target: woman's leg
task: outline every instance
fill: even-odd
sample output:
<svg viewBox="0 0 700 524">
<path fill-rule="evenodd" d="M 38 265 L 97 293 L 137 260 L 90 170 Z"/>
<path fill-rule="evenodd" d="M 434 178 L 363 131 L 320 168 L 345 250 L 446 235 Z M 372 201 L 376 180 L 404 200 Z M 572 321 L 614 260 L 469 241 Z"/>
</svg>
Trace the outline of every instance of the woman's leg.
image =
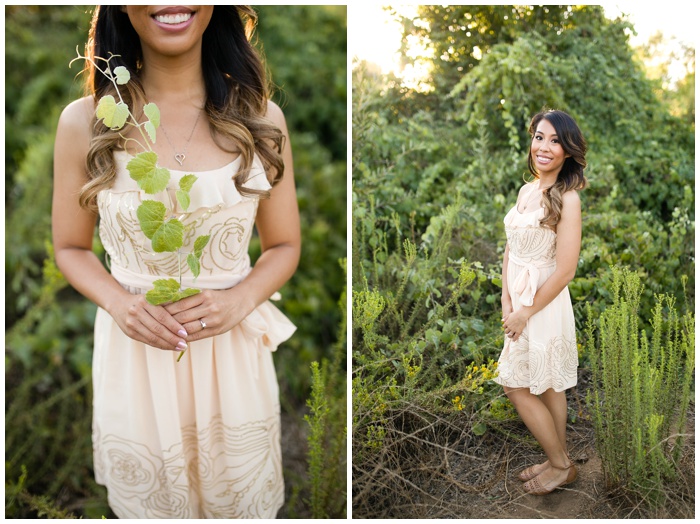
<svg viewBox="0 0 700 524">
<path fill-rule="evenodd" d="M 565 391 L 557 392 L 552 389 L 549 389 L 540 395 L 540 398 L 545 405 L 552 416 L 559 440 L 565 453 L 567 452 L 566 431 L 566 427 L 568 415 L 567 402 Z"/>
<path fill-rule="evenodd" d="M 542 447 L 549 460 L 550 464 L 557 468 L 566 468 L 569 464 L 569 460 L 566 454 L 566 449 L 562 445 L 557 425 L 560 421 L 560 408 L 556 411 L 557 423 L 555 418 L 548 408 L 547 404 L 539 397 L 533 394 L 526 388 L 514 388 L 504 387 L 504 391 L 515 407 L 522 420 Z"/>
</svg>

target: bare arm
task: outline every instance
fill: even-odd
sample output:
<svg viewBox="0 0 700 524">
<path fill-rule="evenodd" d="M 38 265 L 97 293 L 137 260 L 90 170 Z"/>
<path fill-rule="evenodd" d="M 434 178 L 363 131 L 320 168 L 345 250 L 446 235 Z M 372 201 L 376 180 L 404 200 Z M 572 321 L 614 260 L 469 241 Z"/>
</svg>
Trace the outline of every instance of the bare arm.
<svg viewBox="0 0 700 524">
<path fill-rule="evenodd" d="M 507 274 L 507 270 L 509 258 L 509 247 L 507 243 L 506 245 L 503 258 L 502 275 L 502 296 L 501 296 L 503 315 L 504 320 L 506 315 L 512 313 L 512 302 L 509 291 L 508 287 Z"/>
<path fill-rule="evenodd" d="M 109 274 L 92 250 L 93 237 L 97 216 L 79 206 L 78 196 L 81 188 L 87 181 L 85 162 L 89 146 L 90 134 L 94 111 L 94 104 L 91 98 L 84 98 L 69 105 L 62 113 L 57 128 L 54 153 L 54 183 L 52 213 L 52 231 L 57 265 L 70 284 L 79 292 L 112 315 L 126 334 L 132 338 L 162 349 L 181 350 L 176 344 L 184 341 L 178 331 L 183 329 L 164 309 L 148 305 L 142 296 L 131 295 Z"/>
<path fill-rule="evenodd" d="M 513 310 L 512 301 L 510 295 L 507 278 L 507 273 L 509 258 L 509 245 L 506 243 L 503 259 L 502 272 L 502 294 L 501 298 L 502 304 L 502 322 Z M 530 188 L 527 183 L 520 188 L 517 200 L 515 205 L 517 210 L 521 200 L 527 192 L 526 188 Z"/>
<path fill-rule="evenodd" d="M 256 223 L 261 242 L 262 253 L 251 272 L 238 285 L 226 290 L 206 290 L 196 295 L 167 306 L 167 310 L 181 323 L 190 334 L 188 340 L 192 341 L 226 332 L 239 323 L 258 306 L 270 298 L 294 274 L 300 258 L 301 244 L 300 223 L 293 171 L 292 153 L 286 123 L 282 112 L 275 104 L 269 103 L 268 116 L 282 131 L 285 136 L 283 155 L 285 169 L 282 180 L 272 189 L 270 198 L 259 202 Z M 204 330 L 199 320 L 203 318 L 207 326 Z"/>
<path fill-rule="evenodd" d="M 560 221 L 557 225 L 556 256 L 556 268 L 554 272 L 536 292 L 532 306 L 521 308 L 527 313 L 528 317 L 538 312 L 558 296 L 561 292 L 575 276 L 581 245 L 581 234 L 582 226 L 580 198 L 577 191 L 569 191 L 563 195 L 563 204 Z"/>
<path fill-rule="evenodd" d="M 292 151 L 286 122 L 282 111 L 274 104 L 270 103 L 268 116 L 282 131 L 285 136 L 283 155 L 285 169 L 282 180 L 271 190 L 271 198 L 260 202 L 257 215 L 256 226 L 260 237 L 262 253 L 248 277 L 241 284 L 241 290 L 252 299 L 255 307 L 266 300 L 289 280 L 297 268 L 301 251 L 301 242 L 300 223 L 294 178 Z"/>
</svg>

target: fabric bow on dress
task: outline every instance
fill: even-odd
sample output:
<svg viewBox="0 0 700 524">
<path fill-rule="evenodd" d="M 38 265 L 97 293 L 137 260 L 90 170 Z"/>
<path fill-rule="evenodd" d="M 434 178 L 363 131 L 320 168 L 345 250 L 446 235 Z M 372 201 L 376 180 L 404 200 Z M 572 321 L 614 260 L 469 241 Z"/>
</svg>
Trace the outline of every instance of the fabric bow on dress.
<svg viewBox="0 0 700 524">
<path fill-rule="evenodd" d="M 537 264 L 533 262 L 525 262 L 513 255 L 509 253 L 509 259 L 518 265 L 522 267 L 513 285 L 513 289 L 519 295 L 519 301 L 522 306 L 532 306 L 535 294 L 539 285 L 540 273 L 540 269 L 552 267 L 556 265 L 556 261 L 548 261 Z"/>
</svg>

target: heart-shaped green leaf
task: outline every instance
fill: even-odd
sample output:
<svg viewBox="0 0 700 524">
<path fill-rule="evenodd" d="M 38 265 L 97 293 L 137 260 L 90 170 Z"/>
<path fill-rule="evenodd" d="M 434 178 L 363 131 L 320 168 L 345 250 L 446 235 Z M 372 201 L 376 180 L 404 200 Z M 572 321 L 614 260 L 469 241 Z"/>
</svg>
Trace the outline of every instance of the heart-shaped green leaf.
<svg viewBox="0 0 700 524">
<path fill-rule="evenodd" d="M 160 227 L 153 236 L 152 241 L 152 247 L 155 252 L 173 252 L 178 250 L 183 245 L 184 225 L 178 219 L 171 219 Z"/>
<path fill-rule="evenodd" d="M 112 95 L 107 95 L 101 98 L 96 109 L 96 115 L 98 119 L 102 119 L 105 126 L 115 130 L 121 129 L 125 124 L 129 114 L 128 106 L 122 102 L 117 103 Z"/>
<path fill-rule="evenodd" d="M 199 260 L 192 252 L 187 257 L 187 263 L 191 271 L 195 278 L 199 276 L 201 268 Z"/>
<path fill-rule="evenodd" d="M 190 203 L 190 199 L 189 192 L 178 190 L 176 193 L 176 197 L 183 211 L 187 211 L 189 207 Z"/>
<path fill-rule="evenodd" d="M 194 288 L 188 288 L 182 291 L 181 292 L 179 284 L 176 280 L 171 278 L 172 279 L 161 279 L 154 281 L 154 288 L 146 293 L 146 300 L 153 305 L 158 305 L 170 303 L 192 296 L 201 292 L 201 290 Z"/>
<path fill-rule="evenodd" d="M 116 80 L 117 84 L 123 85 L 129 82 L 130 78 L 130 74 L 127 68 L 123 66 L 119 66 L 114 69 L 114 73 Z"/>
<path fill-rule="evenodd" d="M 210 235 L 204 235 L 206 236 L 201 236 L 196 239 L 194 245 L 194 255 L 198 260 L 202 255 L 204 247 L 206 246 L 210 238 Z"/>
<path fill-rule="evenodd" d="M 153 194 L 165 190 L 170 179 L 170 173 L 168 169 L 157 167 L 157 154 L 153 152 L 143 152 L 136 156 L 127 163 L 127 170 L 129 171 L 131 178 L 137 181 L 140 188 L 148 194 Z"/>
<path fill-rule="evenodd" d="M 164 204 L 160 202 L 151 200 L 145 200 L 137 209 L 137 216 L 141 228 L 147 238 L 152 239 L 156 232 L 163 226 L 166 213 L 166 208 Z"/>
</svg>

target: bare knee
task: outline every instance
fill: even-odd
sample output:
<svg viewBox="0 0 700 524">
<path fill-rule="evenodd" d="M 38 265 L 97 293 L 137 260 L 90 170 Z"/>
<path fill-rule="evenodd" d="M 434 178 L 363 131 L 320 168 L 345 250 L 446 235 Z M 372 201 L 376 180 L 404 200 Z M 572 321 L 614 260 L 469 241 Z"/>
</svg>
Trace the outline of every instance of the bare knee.
<svg viewBox="0 0 700 524">
<path fill-rule="evenodd" d="M 531 394 L 528 388 L 512 388 L 504 386 L 504 392 L 513 405 L 517 408 L 519 404 L 523 402 L 528 400 L 528 398 Z"/>
</svg>

